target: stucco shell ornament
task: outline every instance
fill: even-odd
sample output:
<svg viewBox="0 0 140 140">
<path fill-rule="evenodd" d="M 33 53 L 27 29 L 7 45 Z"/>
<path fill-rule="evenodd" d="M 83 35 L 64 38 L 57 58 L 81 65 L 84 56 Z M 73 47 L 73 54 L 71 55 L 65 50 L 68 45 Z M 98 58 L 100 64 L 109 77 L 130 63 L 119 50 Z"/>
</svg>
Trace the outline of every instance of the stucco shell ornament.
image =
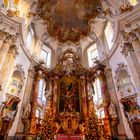
<svg viewBox="0 0 140 140">
<path fill-rule="evenodd" d="M 49 33 L 50 37 L 53 37 L 58 39 L 58 41 L 64 43 L 68 41 L 75 43 L 79 41 L 80 41 L 81 38 L 88 35 L 90 31 L 90 25 L 89 23 L 90 19 L 94 19 L 99 13 L 97 9 L 100 7 L 100 0 L 39 0 L 37 5 L 37 9 L 36 14 L 42 19 L 43 19 L 45 25 L 46 25 L 48 33 Z"/>
</svg>

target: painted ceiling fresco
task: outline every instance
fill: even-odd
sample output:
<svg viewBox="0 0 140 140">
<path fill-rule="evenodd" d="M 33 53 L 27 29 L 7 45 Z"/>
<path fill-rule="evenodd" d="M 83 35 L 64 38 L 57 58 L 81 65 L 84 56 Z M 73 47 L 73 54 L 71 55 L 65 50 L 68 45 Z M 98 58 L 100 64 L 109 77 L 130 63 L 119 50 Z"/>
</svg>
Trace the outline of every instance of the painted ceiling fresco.
<svg viewBox="0 0 140 140">
<path fill-rule="evenodd" d="M 64 42 L 62 43 L 69 41 L 75 43 L 79 41 L 80 41 L 81 38 L 88 35 L 90 31 L 90 27 L 89 20 L 95 18 L 98 14 L 97 9 L 100 5 L 100 4 L 99 0 L 40 0 L 39 2 L 38 0 L 37 10 L 36 12 L 40 18 L 44 20 L 43 21 L 47 28 L 47 30 L 50 36 L 55 38 L 58 39 L 59 42 Z"/>
</svg>

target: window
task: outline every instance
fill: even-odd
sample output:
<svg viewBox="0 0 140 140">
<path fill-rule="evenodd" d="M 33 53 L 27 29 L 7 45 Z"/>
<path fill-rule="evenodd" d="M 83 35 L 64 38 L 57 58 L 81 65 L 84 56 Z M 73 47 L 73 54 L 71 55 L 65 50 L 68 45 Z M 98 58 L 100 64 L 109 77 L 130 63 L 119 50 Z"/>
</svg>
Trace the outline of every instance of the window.
<svg viewBox="0 0 140 140">
<path fill-rule="evenodd" d="M 33 41 L 34 33 L 32 29 L 33 28 L 30 28 L 27 36 L 27 47 L 28 49 L 32 47 L 32 45 Z"/>
<path fill-rule="evenodd" d="M 130 3 L 134 6 L 139 2 L 136 0 L 129 0 Z"/>
<path fill-rule="evenodd" d="M 39 118 L 40 114 L 40 110 L 38 109 L 36 109 L 36 117 Z"/>
<path fill-rule="evenodd" d="M 45 92 L 45 84 L 44 80 L 41 79 L 39 82 L 39 86 L 38 95 L 38 100 L 39 98 L 44 105 L 46 103 Z"/>
<path fill-rule="evenodd" d="M 103 104 L 102 93 L 101 88 L 101 84 L 99 79 L 96 79 L 94 83 L 93 83 L 95 94 L 93 100 L 94 100 L 96 112 L 98 117 L 100 118 L 104 118 L 105 116 L 104 111 L 104 107 L 102 106 Z"/>
<path fill-rule="evenodd" d="M 46 67 L 50 67 L 51 55 L 51 51 L 47 46 L 43 45 L 41 52 L 41 58 L 40 56 L 41 60 L 43 60 L 45 63 Z"/>
<path fill-rule="evenodd" d="M 39 89 L 38 98 L 42 98 L 42 97 L 44 93 L 45 88 L 44 90 L 45 87 L 44 86 L 44 81 L 41 79 L 39 82 Z"/>
<path fill-rule="evenodd" d="M 87 50 L 88 56 L 88 60 L 90 68 L 91 67 L 96 63 L 94 63 L 96 59 L 99 59 L 99 56 L 97 46 L 98 45 L 94 44 Z"/>
<path fill-rule="evenodd" d="M 102 103 L 102 98 L 101 85 L 99 79 L 96 79 L 93 85 L 94 85 L 95 94 L 94 99 L 95 103 L 98 104 Z"/>
<path fill-rule="evenodd" d="M 43 118 L 43 113 L 41 108 L 40 110 L 39 106 L 36 110 L 36 117 L 39 118 Z"/>
<path fill-rule="evenodd" d="M 41 52 L 41 57 L 47 66 L 48 55 L 48 52 L 43 50 Z"/>
<path fill-rule="evenodd" d="M 104 118 L 105 116 L 104 108 L 103 110 L 102 108 L 99 112 L 99 116 L 100 118 Z"/>
<path fill-rule="evenodd" d="M 107 41 L 109 49 L 111 49 L 113 45 L 112 38 L 113 40 L 113 31 L 112 26 L 110 22 L 108 22 L 106 27 L 105 30 L 105 34 Z"/>
</svg>

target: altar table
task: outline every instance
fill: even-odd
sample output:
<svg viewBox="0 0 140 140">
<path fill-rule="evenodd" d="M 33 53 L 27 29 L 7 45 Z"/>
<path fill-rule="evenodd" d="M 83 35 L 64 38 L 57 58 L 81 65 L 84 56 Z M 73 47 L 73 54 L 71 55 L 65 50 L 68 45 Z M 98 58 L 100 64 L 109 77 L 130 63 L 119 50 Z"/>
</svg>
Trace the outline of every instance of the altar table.
<svg viewBox="0 0 140 140">
<path fill-rule="evenodd" d="M 64 135 L 58 135 L 57 140 L 82 140 L 82 136 L 80 135 L 70 135 L 72 136 Z"/>
</svg>

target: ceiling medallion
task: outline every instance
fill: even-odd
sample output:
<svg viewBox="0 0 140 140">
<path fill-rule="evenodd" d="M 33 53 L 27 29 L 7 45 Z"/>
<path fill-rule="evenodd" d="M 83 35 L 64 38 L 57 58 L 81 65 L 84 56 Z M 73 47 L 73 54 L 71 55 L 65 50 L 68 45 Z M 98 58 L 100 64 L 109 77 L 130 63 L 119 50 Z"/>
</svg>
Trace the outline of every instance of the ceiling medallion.
<svg viewBox="0 0 140 140">
<path fill-rule="evenodd" d="M 64 43 L 69 41 L 74 43 L 79 42 L 81 38 L 88 35 L 90 31 L 90 26 L 89 21 L 91 18 L 95 18 L 99 13 L 98 13 L 97 9 L 100 5 L 100 0 L 55 0 L 39 0 L 38 2 L 36 14 L 43 19 L 44 23 L 47 27 L 48 32 L 51 37 L 57 38 L 59 42 Z"/>
</svg>

